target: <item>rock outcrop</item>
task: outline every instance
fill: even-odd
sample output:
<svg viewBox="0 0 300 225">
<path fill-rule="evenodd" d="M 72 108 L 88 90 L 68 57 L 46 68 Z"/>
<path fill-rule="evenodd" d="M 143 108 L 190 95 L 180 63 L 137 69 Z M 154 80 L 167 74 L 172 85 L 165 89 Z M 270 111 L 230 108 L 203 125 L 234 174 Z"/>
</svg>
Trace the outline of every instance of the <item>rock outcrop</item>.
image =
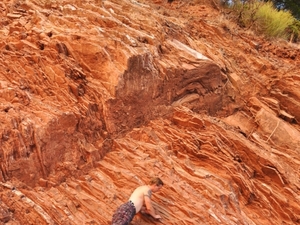
<svg viewBox="0 0 300 225">
<path fill-rule="evenodd" d="M 24 0 L 4 0 L 0 5 L 1 22 L 0 39 L 0 167 L 0 220 L 2 224 L 23 224 L 110 224 L 111 216 L 118 205 L 127 200 L 131 192 L 137 185 L 144 184 L 151 176 L 160 176 L 165 183 L 165 187 L 153 197 L 155 207 L 163 218 L 159 223 L 176 225 L 185 224 L 260 224 L 271 225 L 300 223 L 299 136 L 300 104 L 299 83 L 299 46 L 282 41 L 268 40 L 241 29 L 228 20 L 216 1 L 112 0 L 66 0 L 62 1 Z M 156 224 L 155 219 L 137 214 L 132 224 Z"/>
</svg>

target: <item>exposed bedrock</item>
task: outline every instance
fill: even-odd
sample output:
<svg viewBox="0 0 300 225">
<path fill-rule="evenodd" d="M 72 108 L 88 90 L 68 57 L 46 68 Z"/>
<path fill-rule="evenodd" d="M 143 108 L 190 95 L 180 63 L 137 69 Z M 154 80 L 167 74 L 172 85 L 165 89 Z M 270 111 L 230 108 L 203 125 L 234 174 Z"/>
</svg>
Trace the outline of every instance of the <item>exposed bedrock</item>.
<svg viewBox="0 0 300 225">
<path fill-rule="evenodd" d="M 232 15 L 218 5 L 218 1 L 200 0 L 133 0 L 2 0 L 0 7 L 0 224 L 19 225 L 35 224 L 44 225 L 75 225 L 109 224 L 114 210 L 127 199 L 134 188 L 147 182 L 150 177 L 160 176 L 165 183 L 164 188 L 153 196 L 155 210 L 162 216 L 161 224 L 176 225 L 208 224 L 213 225 L 285 225 L 300 224 L 300 178 L 299 79 L 299 45 L 278 40 L 268 40 L 238 26 L 230 20 Z M 131 224 L 138 225 L 149 225 L 159 223 L 150 217 L 137 215 Z"/>
<path fill-rule="evenodd" d="M 151 119 L 168 114 L 172 107 L 182 105 L 188 106 L 194 111 L 198 112 L 202 110 L 211 115 L 215 115 L 223 107 L 224 101 L 227 97 L 225 93 L 225 83 L 227 79 L 221 72 L 219 67 L 213 62 L 209 60 L 204 60 L 190 65 L 188 69 L 183 67 L 169 68 L 165 71 L 165 74 L 159 72 L 159 66 L 153 62 L 152 55 L 139 55 L 131 57 L 128 61 L 128 67 L 122 76 L 116 90 L 116 98 L 108 101 L 108 113 L 106 115 L 109 133 L 119 133 L 146 123 Z"/>
<path fill-rule="evenodd" d="M 31 186 L 38 184 L 48 186 L 59 184 L 71 175 L 77 176 L 85 173 L 111 149 L 112 139 L 124 134 L 133 128 L 138 127 L 157 117 L 168 115 L 173 107 L 183 105 L 197 112 L 204 111 L 210 115 L 214 115 L 223 108 L 228 100 L 226 83 L 227 77 L 220 71 L 220 65 L 202 55 L 195 44 L 190 45 L 189 35 L 182 33 L 182 23 L 167 19 L 145 4 L 128 1 L 117 2 L 111 1 L 95 1 L 93 5 L 86 1 L 68 1 L 58 2 L 30 1 L 10 2 L 1 6 L 5 20 L 0 41 L 1 53 L 0 105 L 1 129 L 0 149 L 1 165 L 1 181 L 7 181 L 14 177 Z"/>
<path fill-rule="evenodd" d="M 104 141 L 101 137 L 103 130 L 103 125 L 99 118 L 97 120 L 96 112 L 97 108 L 90 107 L 90 114 L 84 118 L 77 115 L 73 112 L 67 112 L 60 115 L 51 115 L 44 112 L 43 117 L 30 117 L 30 115 L 24 112 L 18 115 L 11 114 L 11 123 L 6 124 L 5 128 L 2 133 L 0 150 L 1 154 L 1 181 L 7 181 L 14 177 L 33 187 L 41 179 L 46 179 L 50 173 L 55 171 L 55 180 L 52 181 L 52 185 L 64 181 L 66 177 L 71 174 L 75 175 L 78 173 L 86 173 L 85 169 L 88 169 L 92 167 L 93 162 L 97 161 L 103 157 L 109 146 L 108 141 Z"/>
<path fill-rule="evenodd" d="M 116 96 L 112 99 L 107 100 L 102 110 L 97 104 L 89 104 L 85 117 L 73 111 L 54 113 L 45 113 L 35 117 L 35 113 L 16 112 L 12 107 L 3 112 L 11 118 L 11 123 L 7 125 L 2 134 L 1 145 L 1 174 L 2 182 L 14 177 L 30 185 L 34 185 L 39 181 L 44 184 L 44 179 L 48 179 L 49 174 L 55 175 L 55 179 L 46 184 L 50 185 L 64 181 L 68 175 L 75 175 L 82 174 L 92 167 L 94 163 L 100 160 L 106 152 L 110 151 L 110 137 L 140 126 L 157 117 L 169 114 L 174 106 L 184 105 L 197 112 L 202 110 L 211 115 L 216 114 L 223 106 L 224 102 L 226 77 L 221 72 L 219 67 L 210 60 L 205 60 L 195 63 L 187 69 L 180 67 L 167 69 L 165 74 L 159 72 L 159 68 L 150 54 L 132 56 L 128 61 L 128 67 L 120 78 L 116 90 Z"/>
<path fill-rule="evenodd" d="M 274 82 L 270 91 L 271 96 L 275 98 L 280 102 L 280 106 L 282 110 L 279 114 L 282 118 L 292 123 L 296 123 L 299 124 L 300 120 L 300 94 L 299 90 L 300 86 L 300 78 L 299 74 L 293 73 L 292 73 L 281 79 L 276 80 L 276 82 Z"/>
</svg>

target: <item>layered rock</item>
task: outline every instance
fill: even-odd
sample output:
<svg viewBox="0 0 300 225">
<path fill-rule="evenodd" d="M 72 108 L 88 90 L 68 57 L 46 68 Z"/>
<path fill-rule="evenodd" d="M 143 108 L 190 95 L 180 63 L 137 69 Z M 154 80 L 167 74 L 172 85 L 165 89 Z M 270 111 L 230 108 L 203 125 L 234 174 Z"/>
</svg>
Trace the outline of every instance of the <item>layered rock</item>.
<svg viewBox="0 0 300 225">
<path fill-rule="evenodd" d="M 78 168 L 82 171 L 84 167 L 91 168 L 110 148 L 110 138 L 167 113 L 172 104 L 192 104 L 197 111 L 208 107 L 211 113 L 216 113 L 220 108 L 223 100 L 221 96 L 226 79 L 217 65 L 196 51 L 177 40 L 162 40 L 157 31 L 137 29 L 136 26 L 145 25 L 141 22 L 133 23 L 140 11 L 149 12 L 149 6 L 124 2 L 122 6 L 108 1 L 93 4 L 83 3 L 78 5 L 67 2 L 59 6 L 54 2 L 48 4 L 41 2 L 32 3 L 24 1 L 7 8 L 11 16 L 7 29 L 7 34 L 3 38 L 3 69 L 2 95 L 3 101 L 2 108 L 3 116 L 8 118 L 3 133 L 3 166 L 2 173 L 3 181 L 15 177 L 34 186 L 40 178 L 47 178 L 51 172 L 58 170 L 66 170 L 76 173 Z M 135 11 L 137 15 L 126 13 L 124 15 L 116 13 L 126 7 Z M 184 66 L 178 58 L 176 52 L 188 61 Z M 150 20 L 148 27 L 154 27 L 155 20 Z M 164 18 L 157 14 L 157 24 Z M 86 23 L 85 31 L 78 25 Z M 66 178 L 63 174 L 58 183 Z M 22 167 L 28 168 L 22 171 Z M 192 59 L 194 64 L 189 63 Z M 73 23 L 78 18 L 77 23 Z"/>
<path fill-rule="evenodd" d="M 6 1 L 0 5 L 2 15 L 0 45 L 1 49 L 0 94 L 1 137 L 0 141 L 1 189 L 0 219 L 2 223 L 15 224 L 108 224 L 116 207 L 127 199 L 135 187 L 146 182 L 152 176 L 159 176 L 165 181 L 165 188 L 154 197 L 155 207 L 163 217 L 162 224 L 299 224 L 299 137 L 298 116 L 299 95 L 297 91 L 299 67 L 299 47 L 290 44 L 268 41 L 243 31 L 224 18 L 220 19 L 219 5 L 209 1 L 188 2 L 184 1 L 75 1 Z M 138 214 L 132 224 L 155 224 L 155 220 Z"/>
</svg>

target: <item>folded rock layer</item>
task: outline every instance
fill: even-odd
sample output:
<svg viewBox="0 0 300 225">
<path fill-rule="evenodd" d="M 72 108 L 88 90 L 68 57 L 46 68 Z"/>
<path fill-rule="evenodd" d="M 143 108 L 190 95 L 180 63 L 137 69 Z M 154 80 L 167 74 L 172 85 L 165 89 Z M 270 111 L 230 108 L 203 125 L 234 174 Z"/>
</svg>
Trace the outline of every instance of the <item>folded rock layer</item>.
<svg viewBox="0 0 300 225">
<path fill-rule="evenodd" d="M 109 224 L 114 210 L 127 199 L 136 186 L 144 184 L 153 176 L 160 176 L 165 184 L 161 191 L 153 196 L 154 207 L 162 217 L 160 223 L 177 225 L 198 224 L 244 224 L 259 225 L 300 224 L 299 189 L 299 102 L 299 45 L 280 41 L 270 41 L 241 29 L 227 18 L 224 9 L 214 1 L 168 1 L 96 0 L 92 1 L 76 0 L 49 1 L 35 0 L 4 0 L 0 5 L 0 173 L 0 221 L 4 224 L 22 225 L 31 224 Z M 148 216 L 137 214 L 131 224 L 154 224 L 159 222 Z"/>
</svg>

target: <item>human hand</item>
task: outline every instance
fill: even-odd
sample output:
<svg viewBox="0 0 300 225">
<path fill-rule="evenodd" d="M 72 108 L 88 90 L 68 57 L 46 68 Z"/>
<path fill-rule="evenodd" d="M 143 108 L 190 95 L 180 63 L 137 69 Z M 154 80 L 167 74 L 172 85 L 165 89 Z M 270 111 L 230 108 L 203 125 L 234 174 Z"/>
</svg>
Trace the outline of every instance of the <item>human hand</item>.
<svg viewBox="0 0 300 225">
<path fill-rule="evenodd" d="M 147 210 L 145 206 L 142 206 L 141 210 L 139 211 L 143 214 L 147 213 Z"/>
<path fill-rule="evenodd" d="M 157 219 L 161 219 L 161 216 L 159 215 L 155 215 L 155 217 L 153 218 Z"/>
</svg>

